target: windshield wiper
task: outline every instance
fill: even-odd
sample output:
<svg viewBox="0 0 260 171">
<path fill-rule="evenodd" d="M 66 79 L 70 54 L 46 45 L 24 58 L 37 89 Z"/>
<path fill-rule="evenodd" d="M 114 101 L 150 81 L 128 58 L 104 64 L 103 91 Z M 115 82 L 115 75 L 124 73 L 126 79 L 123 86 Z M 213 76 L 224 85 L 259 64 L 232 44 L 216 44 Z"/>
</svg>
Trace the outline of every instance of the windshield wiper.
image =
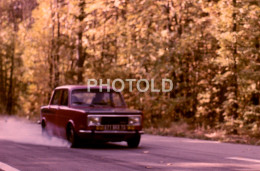
<svg viewBox="0 0 260 171">
<path fill-rule="evenodd" d="M 108 105 L 108 103 L 102 102 L 95 102 L 97 103 L 92 103 L 92 105 Z"/>
<path fill-rule="evenodd" d="M 84 102 L 76 101 L 77 102 L 73 102 L 73 104 L 76 104 L 81 105 L 86 104 Z"/>
</svg>

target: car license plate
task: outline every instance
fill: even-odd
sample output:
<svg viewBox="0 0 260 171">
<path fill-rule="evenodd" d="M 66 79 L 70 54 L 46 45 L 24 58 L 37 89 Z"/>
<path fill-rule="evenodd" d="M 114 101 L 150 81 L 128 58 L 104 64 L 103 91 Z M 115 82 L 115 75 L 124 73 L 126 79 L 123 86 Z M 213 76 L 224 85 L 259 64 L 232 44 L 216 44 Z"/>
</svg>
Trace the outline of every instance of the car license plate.
<svg viewBox="0 0 260 171">
<path fill-rule="evenodd" d="M 126 125 L 104 125 L 104 130 L 126 130 Z"/>
</svg>

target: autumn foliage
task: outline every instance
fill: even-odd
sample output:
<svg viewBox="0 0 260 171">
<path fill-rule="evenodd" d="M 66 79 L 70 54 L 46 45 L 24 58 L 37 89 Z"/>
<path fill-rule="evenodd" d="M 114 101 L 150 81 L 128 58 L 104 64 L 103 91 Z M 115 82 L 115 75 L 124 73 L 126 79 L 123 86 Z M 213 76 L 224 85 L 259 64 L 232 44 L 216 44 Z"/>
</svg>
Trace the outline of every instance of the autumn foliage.
<svg viewBox="0 0 260 171">
<path fill-rule="evenodd" d="M 180 120 L 199 127 L 223 128 L 232 133 L 236 133 L 238 129 L 247 129 L 253 134 L 260 133 L 260 51 L 260 1 L 254 0 L 124 0 L 0 0 L 0 108 L 2 113 L 21 114 L 28 116 L 38 116 L 40 106 L 46 104 L 54 87 L 67 84 L 84 84 L 88 78 L 103 79 L 154 79 L 159 81 L 155 84 L 159 86 L 163 77 L 173 80 L 174 88 L 170 93 L 141 93 L 135 89 L 131 92 L 123 92 L 129 107 L 144 110 L 145 126 L 162 127 L 169 127 L 172 123 Z"/>
</svg>

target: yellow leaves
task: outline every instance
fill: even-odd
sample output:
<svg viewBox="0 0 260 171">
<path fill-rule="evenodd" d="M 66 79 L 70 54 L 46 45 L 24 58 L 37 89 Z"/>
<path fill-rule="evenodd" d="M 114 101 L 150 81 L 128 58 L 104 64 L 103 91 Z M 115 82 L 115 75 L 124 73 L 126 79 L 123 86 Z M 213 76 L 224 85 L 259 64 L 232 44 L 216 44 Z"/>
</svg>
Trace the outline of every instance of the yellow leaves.
<svg viewBox="0 0 260 171">
<path fill-rule="evenodd" d="M 210 101 L 210 96 L 211 94 L 209 92 L 206 92 L 198 94 L 198 97 L 197 98 L 200 104 L 209 103 Z"/>
<path fill-rule="evenodd" d="M 102 0 L 93 0 L 90 4 L 89 2 L 87 6 L 86 4 L 85 12 L 86 10 L 86 13 L 90 13 L 96 10 L 100 10 L 105 8 L 106 5 L 105 4 L 106 1 Z"/>
<path fill-rule="evenodd" d="M 165 52 L 165 50 L 161 48 L 158 50 L 158 56 L 163 56 Z"/>
<path fill-rule="evenodd" d="M 230 62 L 231 62 L 228 58 L 220 56 L 216 57 L 218 58 L 213 59 L 213 62 L 216 63 L 221 66 L 229 66 Z"/>
<path fill-rule="evenodd" d="M 162 30 L 161 32 L 161 36 L 164 38 L 168 38 L 169 37 L 169 33 L 168 30 Z"/>
</svg>

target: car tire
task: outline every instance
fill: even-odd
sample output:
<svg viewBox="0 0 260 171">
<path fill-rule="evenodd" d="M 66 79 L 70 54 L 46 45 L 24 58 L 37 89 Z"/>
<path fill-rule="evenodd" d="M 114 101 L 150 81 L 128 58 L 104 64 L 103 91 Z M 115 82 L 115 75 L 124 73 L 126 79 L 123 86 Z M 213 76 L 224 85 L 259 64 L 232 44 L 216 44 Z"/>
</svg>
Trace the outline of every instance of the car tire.
<svg viewBox="0 0 260 171">
<path fill-rule="evenodd" d="M 76 134 L 72 125 L 69 125 L 67 129 L 67 139 L 71 144 L 71 148 L 73 148 L 77 147 L 78 143 L 78 139 Z"/>
<path fill-rule="evenodd" d="M 136 135 L 132 138 L 128 140 L 127 141 L 128 147 L 133 148 L 137 148 L 140 142 L 141 136 L 142 135 L 138 134 Z"/>
<path fill-rule="evenodd" d="M 43 121 L 41 122 L 42 134 L 43 136 L 47 136 L 48 134 L 47 135 L 46 125 L 45 121 Z"/>
</svg>

